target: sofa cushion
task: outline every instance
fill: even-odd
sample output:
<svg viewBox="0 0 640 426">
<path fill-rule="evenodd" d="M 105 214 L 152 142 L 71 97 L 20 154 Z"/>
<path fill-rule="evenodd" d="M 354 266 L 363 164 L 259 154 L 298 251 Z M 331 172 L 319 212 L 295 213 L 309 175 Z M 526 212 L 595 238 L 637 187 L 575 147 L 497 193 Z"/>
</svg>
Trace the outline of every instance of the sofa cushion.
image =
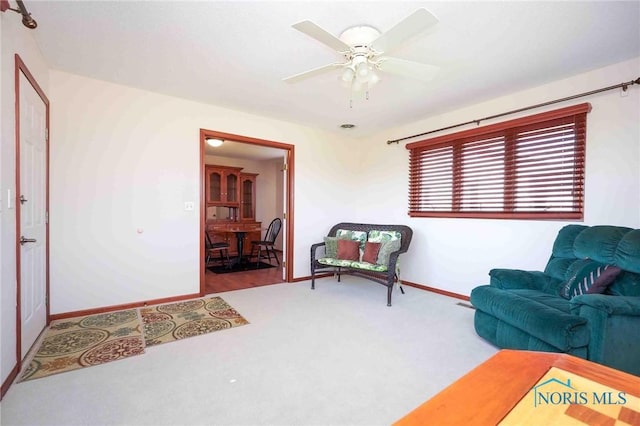
<svg viewBox="0 0 640 426">
<path fill-rule="evenodd" d="M 356 261 L 360 260 L 359 243 L 357 240 L 341 239 L 339 238 L 337 241 L 337 258 L 341 260 L 347 260 Z"/>
<path fill-rule="evenodd" d="M 570 276 L 560 289 L 560 295 L 566 299 L 570 299 L 575 296 L 582 294 L 603 293 L 607 288 L 620 273 L 621 269 L 614 265 L 603 264 L 589 259 L 583 259 L 573 263 L 566 273 Z"/>
<path fill-rule="evenodd" d="M 480 286 L 472 289 L 470 301 L 478 310 L 490 315 L 551 345 L 566 352 L 574 348 L 586 346 L 589 341 L 589 332 L 588 321 L 584 318 L 570 314 L 570 302 L 558 296 L 535 290 L 525 289 L 504 290 L 488 286 Z"/>
<path fill-rule="evenodd" d="M 632 230 L 631 228 L 601 225 L 590 227 L 584 230 L 577 235 L 574 243 L 574 249 L 575 257 L 582 259 L 587 258 L 607 264 L 611 264 L 615 262 L 615 256 L 618 245 L 625 234 Z"/>
<path fill-rule="evenodd" d="M 574 249 L 574 243 L 576 238 L 583 230 L 587 229 L 587 226 L 581 225 L 567 225 L 560 229 L 553 245 L 552 252 L 552 257 L 565 258 L 575 258 Z"/>
<path fill-rule="evenodd" d="M 625 234 L 620 241 L 615 252 L 615 264 L 624 270 L 636 273 L 640 273 L 640 229 L 635 229 Z"/>
<path fill-rule="evenodd" d="M 606 294 L 621 296 L 625 296 L 640 297 L 640 274 L 627 271 L 623 271 L 607 289 Z"/>
<path fill-rule="evenodd" d="M 362 262 L 367 262 L 373 264 L 377 263 L 378 254 L 381 246 L 381 243 L 366 241 L 364 251 L 362 258 Z"/>
<path fill-rule="evenodd" d="M 333 258 L 337 258 L 337 237 L 324 237 L 325 247 L 325 253 L 326 257 Z"/>
<path fill-rule="evenodd" d="M 545 268 L 544 273 L 556 279 L 563 281 L 565 281 L 567 271 L 572 264 L 578 260 L 575 258 L 568 258 L 552 257 L 547 264 Z"/>
</svg>

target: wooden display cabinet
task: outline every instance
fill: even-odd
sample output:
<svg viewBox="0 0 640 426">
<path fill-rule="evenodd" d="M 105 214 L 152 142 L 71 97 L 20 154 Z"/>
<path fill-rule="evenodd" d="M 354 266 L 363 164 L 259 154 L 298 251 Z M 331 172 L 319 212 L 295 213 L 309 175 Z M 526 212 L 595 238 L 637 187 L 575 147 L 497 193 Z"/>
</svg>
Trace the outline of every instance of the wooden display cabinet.
<svg viewBox="0 0 640 426">
<path fill-rule="evenodd" d="M 220 166 L 208 165 L 205 168 L 205 183 L 206 201 L 207 205 L 216 206 L 240 206 L 240 168 Z"/>
</svg>

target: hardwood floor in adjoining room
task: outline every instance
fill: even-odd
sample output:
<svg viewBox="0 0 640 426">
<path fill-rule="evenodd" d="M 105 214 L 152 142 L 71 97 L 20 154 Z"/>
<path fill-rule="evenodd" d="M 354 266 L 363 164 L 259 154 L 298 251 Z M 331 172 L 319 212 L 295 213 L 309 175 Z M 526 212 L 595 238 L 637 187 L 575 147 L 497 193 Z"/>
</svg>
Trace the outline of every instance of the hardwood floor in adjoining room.
<svg viewBox="0 0 640 426">
<path fill-rule="evenodd" d="M 223 292 L 275 284 L 284 283 L 282 266 L 273 260 L 270 263 L 276 267 L 251 271 L 245 271 L 222 274 L 217 274 L 205 269 L 205 293 L 207 294 Z"/>
</svg>

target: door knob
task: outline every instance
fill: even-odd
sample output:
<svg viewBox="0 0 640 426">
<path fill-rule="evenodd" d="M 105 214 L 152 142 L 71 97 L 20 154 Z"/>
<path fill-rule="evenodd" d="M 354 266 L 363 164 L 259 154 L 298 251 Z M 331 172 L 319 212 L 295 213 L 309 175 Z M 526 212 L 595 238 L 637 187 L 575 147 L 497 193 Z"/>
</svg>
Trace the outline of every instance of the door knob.
<svg viewBox="0 0 640 426">
<path fill-rule="evenodd" d="M 25 197 L 24 199 L 24 195 L 21 195 L 19 200 L 21 204 L 23 204 L 28 201 Z"/>
<path fill-rule="evenodd" d="M 30 238 L 26 238 L 23 236 L 21 236 L 20 239 L 20 244 L 23 245 L 26 243 L 34 243 L 38 240 Z"/>
</svg>

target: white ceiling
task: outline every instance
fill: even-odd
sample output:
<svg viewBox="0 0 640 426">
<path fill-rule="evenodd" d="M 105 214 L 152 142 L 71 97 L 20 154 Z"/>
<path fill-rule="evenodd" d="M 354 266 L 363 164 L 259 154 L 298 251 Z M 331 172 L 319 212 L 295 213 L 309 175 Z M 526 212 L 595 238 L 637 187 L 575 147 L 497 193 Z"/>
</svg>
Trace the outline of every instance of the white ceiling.
<svg viewBox="0 0 640 426">
<path fill-rule="evenodd" d="M 514 2 L 306 1 L 24 1 L 38 25 L 33 34 L 52 68 L 148 90 L 294 122 L 358 137 L 374 134 L 381 130 L 614 63 L 640 56 L 640 1 L 614 2 Z M 369 100 L 357 99 L 349 108 L 349 91 L 340 85 L 338 71 L 291 85 L 281 81 L 285 77 L 340 60 L 340 55 L 290 26 L 307 18 L 336 36 L 350 26 L 368 24 L 384 32 L 420 7 L 425 7 L 439 18 L 439 24 L 387 55 L 440 66 L 441 70 L 437 78 L 429 83 L 383 74 L 382 81 L 372 88 Z M 358 127 L 348 130 L 338 129 L 341 123 L 353 123 Z"/>
</svg>

